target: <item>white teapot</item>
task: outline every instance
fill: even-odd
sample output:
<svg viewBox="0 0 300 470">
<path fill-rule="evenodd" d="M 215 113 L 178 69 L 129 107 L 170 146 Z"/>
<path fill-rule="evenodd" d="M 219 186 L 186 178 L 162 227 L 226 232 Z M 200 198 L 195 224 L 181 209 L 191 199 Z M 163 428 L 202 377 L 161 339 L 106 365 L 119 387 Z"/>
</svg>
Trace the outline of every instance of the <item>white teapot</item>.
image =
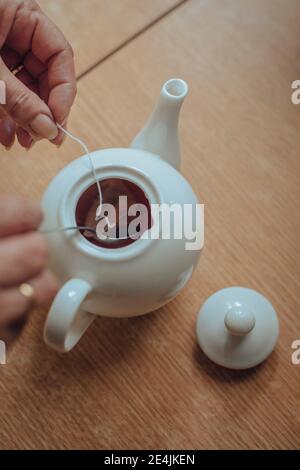
<svg viewBox="0 0 300 470">
<path fill-rule="evenodd" d="M 87 233 L 79 230 L 59 231 L 47 234 L 51 255 L 51 267 L 62 286 L 52 305 L 45 325 L 44 336 L 46 343 L 58 351 L 65 352 L 73 348 L 87 328 L 97 316 L 128 317 L 146 314 L 159 308 L 174 298 L 188 282 L 196 266 L 203 244 L 203 214 L 198 215 L 201 208 L 191 187 L 179 172 L 180 152 L 177 129 L 180 109 L 188 90 L 187 84 L 181 79 L 171 79 L 164 84 L 156 108 L 145 127 L 134 140 L 129 149 L 119 148 L 100 150 L 92 153 L 95 169 L 103 191 L 112 198 L 117 195 L 127 196 L 134 203 L 145 203 L 152 212 L 148 224 L 138 238 L 103 242 L 89 237 Z M 42 204 L 45 215 L 42 229 L 71 227 L 83 225 L 87 209 L 97 198 L 96 184 L 86 155 L 73 161 L 57 174 L 48 187 L 43 197 Z M 154 218 L 151 208 L 178 207 L 183 213 L 177 212 L 169 228 L 168 236 L 163 236 L 164 215 L 160 212 Z M 195 233 L 178 233 L 180 216 L 183 224 L 195 217 L 200 222 Z M 200 239 L 194 246 L 190 240 L 200 235 Z"/>
</svg>

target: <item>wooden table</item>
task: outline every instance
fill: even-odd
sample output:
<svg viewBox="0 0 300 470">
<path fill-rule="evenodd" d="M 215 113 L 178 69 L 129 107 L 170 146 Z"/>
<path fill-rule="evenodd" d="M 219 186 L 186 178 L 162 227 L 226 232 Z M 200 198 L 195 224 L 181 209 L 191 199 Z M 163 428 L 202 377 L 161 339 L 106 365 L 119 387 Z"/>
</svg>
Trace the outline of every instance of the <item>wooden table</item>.
<svg viewBox="0 0 300 470">
<path fill-rule="evenodd" d="M 299 292 L 300 270 L 300 156 L 300 107 L 291 103 L 291 82 L 300 78 L 299 51 L 300 3 L 296 0 L 187 0 L 160 19 L 161 13 L 175 6 L 176 2 L 154 2 L 159 8 L 158 19 L 153 23 L 158 10 L 148 11 L 146 24 L 154 23 L 132 40 L 125 39 L 137 33 L 141 25 L 126 30 L 110 48 L 122 41 L 126 44 L 101 62 L 108 49 L 97 56 L 93 43 L 83 34 L 81 47 L 84 66 L 79 73 L 93 69 L 80 79 L 78 97 L 68 127 L 86 140 L 92 149 L 127 145 L 146 119 L 164 79 L 180 75 L 190 83 L 190 95 L 183 108 L 181 129 L 183 158 L 183 172 L 205 204 L 205 227 L 206 245 L 199 267 L 187 288 L 176 300 L 152 315 L 129 320 L 99 319 L 86 334 L 77 348 L 65 356 L 48 350 L 41 339 L 46 312 L 34 312 L 24 333 L 9 353 L 7 366 L 0 366 L 0 448 L 122 448 L 201 448 L 297 448 L 300 444 L 300 367 L 291 363 L 292 341 L 300 338 L 300 307 Z M 195 320 L 200 304 L 215 291 L 229 285 L 244 285 L 258 290 L 270 299 L 278 313 L 281 326 L 280 339 L 274 352 L 264 364 L 250 371 L 236 372 L 216 367 L 200 352 L 195 339 Z M 9 154 L 1 151 L 1 191 L 14 191 L 38 198 L 57 171 L 82 152 L 76 145 L 68 140 L 59 151 L 46 143 L 39 143 L 29 155 L 17 148 Z M 97 21 L 104 21 L 87 10 L 84 20 L 95 32 Z M 72 11 L 59 23 L 72 33 Z M 138 2 L 128 1 L 128 17 L 135 16 Z M 105 2 L 101 15 L 109 19 L 111 2 Z M 112 23 L 119 32 L 117 25 L 121 18 L 115 18 Z"/>
<path fill-rule="evenodd" d="M 113 54 L 121 47 L 136 36 L 146 30 L 183 2 L 180 0 L 153 0 L 147 1 L 137 0 L 39 0 L 39 4 L 62 30 L 71 43 L 75 53 L 76 69 L 79 77 L 86 73 L 92 68 L 96 67 Z"/>
</svg>

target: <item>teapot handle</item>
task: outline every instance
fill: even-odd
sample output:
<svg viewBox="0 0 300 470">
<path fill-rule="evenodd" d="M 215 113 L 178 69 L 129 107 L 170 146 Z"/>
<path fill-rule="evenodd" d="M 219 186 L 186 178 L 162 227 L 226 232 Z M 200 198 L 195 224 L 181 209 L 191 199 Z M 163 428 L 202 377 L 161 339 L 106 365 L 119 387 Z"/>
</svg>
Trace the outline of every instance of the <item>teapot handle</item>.
<svg viewBox="0 0 300 470">
<path fill-rule="evenodd" d="M 82 311 L 80 307 L 85 298 L 91 292 L 92 287 L 88 282 L 81 279 L 72 279 L 64 284 L 56 296 L 53 302 L 47 318 L 44 330 L 44 339 L 47 344 L 58 352 L 68 352 L 76 345 L 83 334 L 95 318 L 95 315 Z"/>
</svg>

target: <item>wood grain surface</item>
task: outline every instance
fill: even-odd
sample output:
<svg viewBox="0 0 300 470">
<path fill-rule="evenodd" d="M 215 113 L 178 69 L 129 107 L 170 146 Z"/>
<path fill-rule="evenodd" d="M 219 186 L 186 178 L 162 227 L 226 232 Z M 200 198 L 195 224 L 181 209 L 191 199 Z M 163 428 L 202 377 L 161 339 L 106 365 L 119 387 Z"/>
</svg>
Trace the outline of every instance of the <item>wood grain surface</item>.
<svg viewBox="0 0 300 470">
<path fill-rule="evenodd" d="M 164 15 L 183 1 L 177 0 L 38 0 L 39 4 L 48 15 L 62 30 L 72 45 L 75 53 L 76 69 L 79 76 L 111 53 L 126 41 Z"/>
<path fill-rule="evenodd" d="M 291 104 L 291 82 L 300 78 L 300 5 L 298 0 L 188 0 L 79 81 L 79 91 L 70 122 L 69 128 L 88 142 L 92 149 L 114 146 L 127 146 L 147 117 L 165 79 L 174 76 L 185 78 L 190 86 L 190 94 L 183 108 L 181 128 L 184 174 L 205 204 L 205 247 L 198 269 L 188 286 L 175 301 L 151 315 L 129 320 L 100 319 L 94 323 L 75 350 L 67 355 L 58 355 L 43 344 L 41 333 L 47 312 L 34 312 L 25 331 L 9 352 L 7 365 L 0 367 L 0 448 L 102 448 L 107 449 L 148 448 L 219 448 L 294 449 L 300 446 L 300 367 L 291 363 L 291 341 L 300 338 L 300 306 L 299 293 L 300 271 L 300 157 L 300 107 Z M 203 301 L 216 290 L 231 285 L 241 285 L 256 289 L 268 297 L 278 313 L 281 327 L 279 342 L 271 357 L 262 365 L 250 371 L 229 371 L 212 364 L 197 347 L 195 335 L 196 314 Z M 1 152 L 1 191 L 14 191 L 38 198 L 57 171 L 82 152 L 75 144 L 68 140 L 60 150 L 41 142 L 28 154 L 16 149 L 8 153 Z"/>
</svg>

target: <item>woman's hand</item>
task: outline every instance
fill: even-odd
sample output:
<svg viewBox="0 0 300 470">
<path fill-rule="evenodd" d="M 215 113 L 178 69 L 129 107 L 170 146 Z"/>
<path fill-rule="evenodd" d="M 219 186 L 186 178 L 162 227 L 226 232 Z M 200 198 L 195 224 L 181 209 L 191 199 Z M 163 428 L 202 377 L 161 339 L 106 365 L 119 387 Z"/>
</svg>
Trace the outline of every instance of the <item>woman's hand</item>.
<svg viewBox="0 0 300 470">
<path fill-rule="evenodd" d="M 57 284 L 53 275 L 46 267 L 48 259 L 48 251 L 46 242 L 42 235 L 36 231 L 42 220 L 42 211 L 36 203 L 19 196 L 0 196 L 0 333 L 17 323 L 24 318 L 24 314 L 32 307 L 32 303 L 37 306 L 44 306 L 51 302 L 57 291 Z M 20 292 L 20 286 L 25 283 L 29 285 L 33 293 L 33 298 L 28 297 Z M 0 334 L 2 340 L 4 335 Z"/>
<path fill-rule="evenodd" d="M 36 139 L 46 138 L 57 145 L 61 144 L 64 136 L 57 128 L 55 123 L 65 124 L 76 94 L 76 82 L 72 49 L 61 32 L 42 11 L 35 0 L 0 0 L 0 78 L 6 85 L 6 104 L 0 105 L 0 142 L 7 148 L 12 147 L 16 134 L 20 144 L 24 147 L 30 148 Z"/>
</svg>

